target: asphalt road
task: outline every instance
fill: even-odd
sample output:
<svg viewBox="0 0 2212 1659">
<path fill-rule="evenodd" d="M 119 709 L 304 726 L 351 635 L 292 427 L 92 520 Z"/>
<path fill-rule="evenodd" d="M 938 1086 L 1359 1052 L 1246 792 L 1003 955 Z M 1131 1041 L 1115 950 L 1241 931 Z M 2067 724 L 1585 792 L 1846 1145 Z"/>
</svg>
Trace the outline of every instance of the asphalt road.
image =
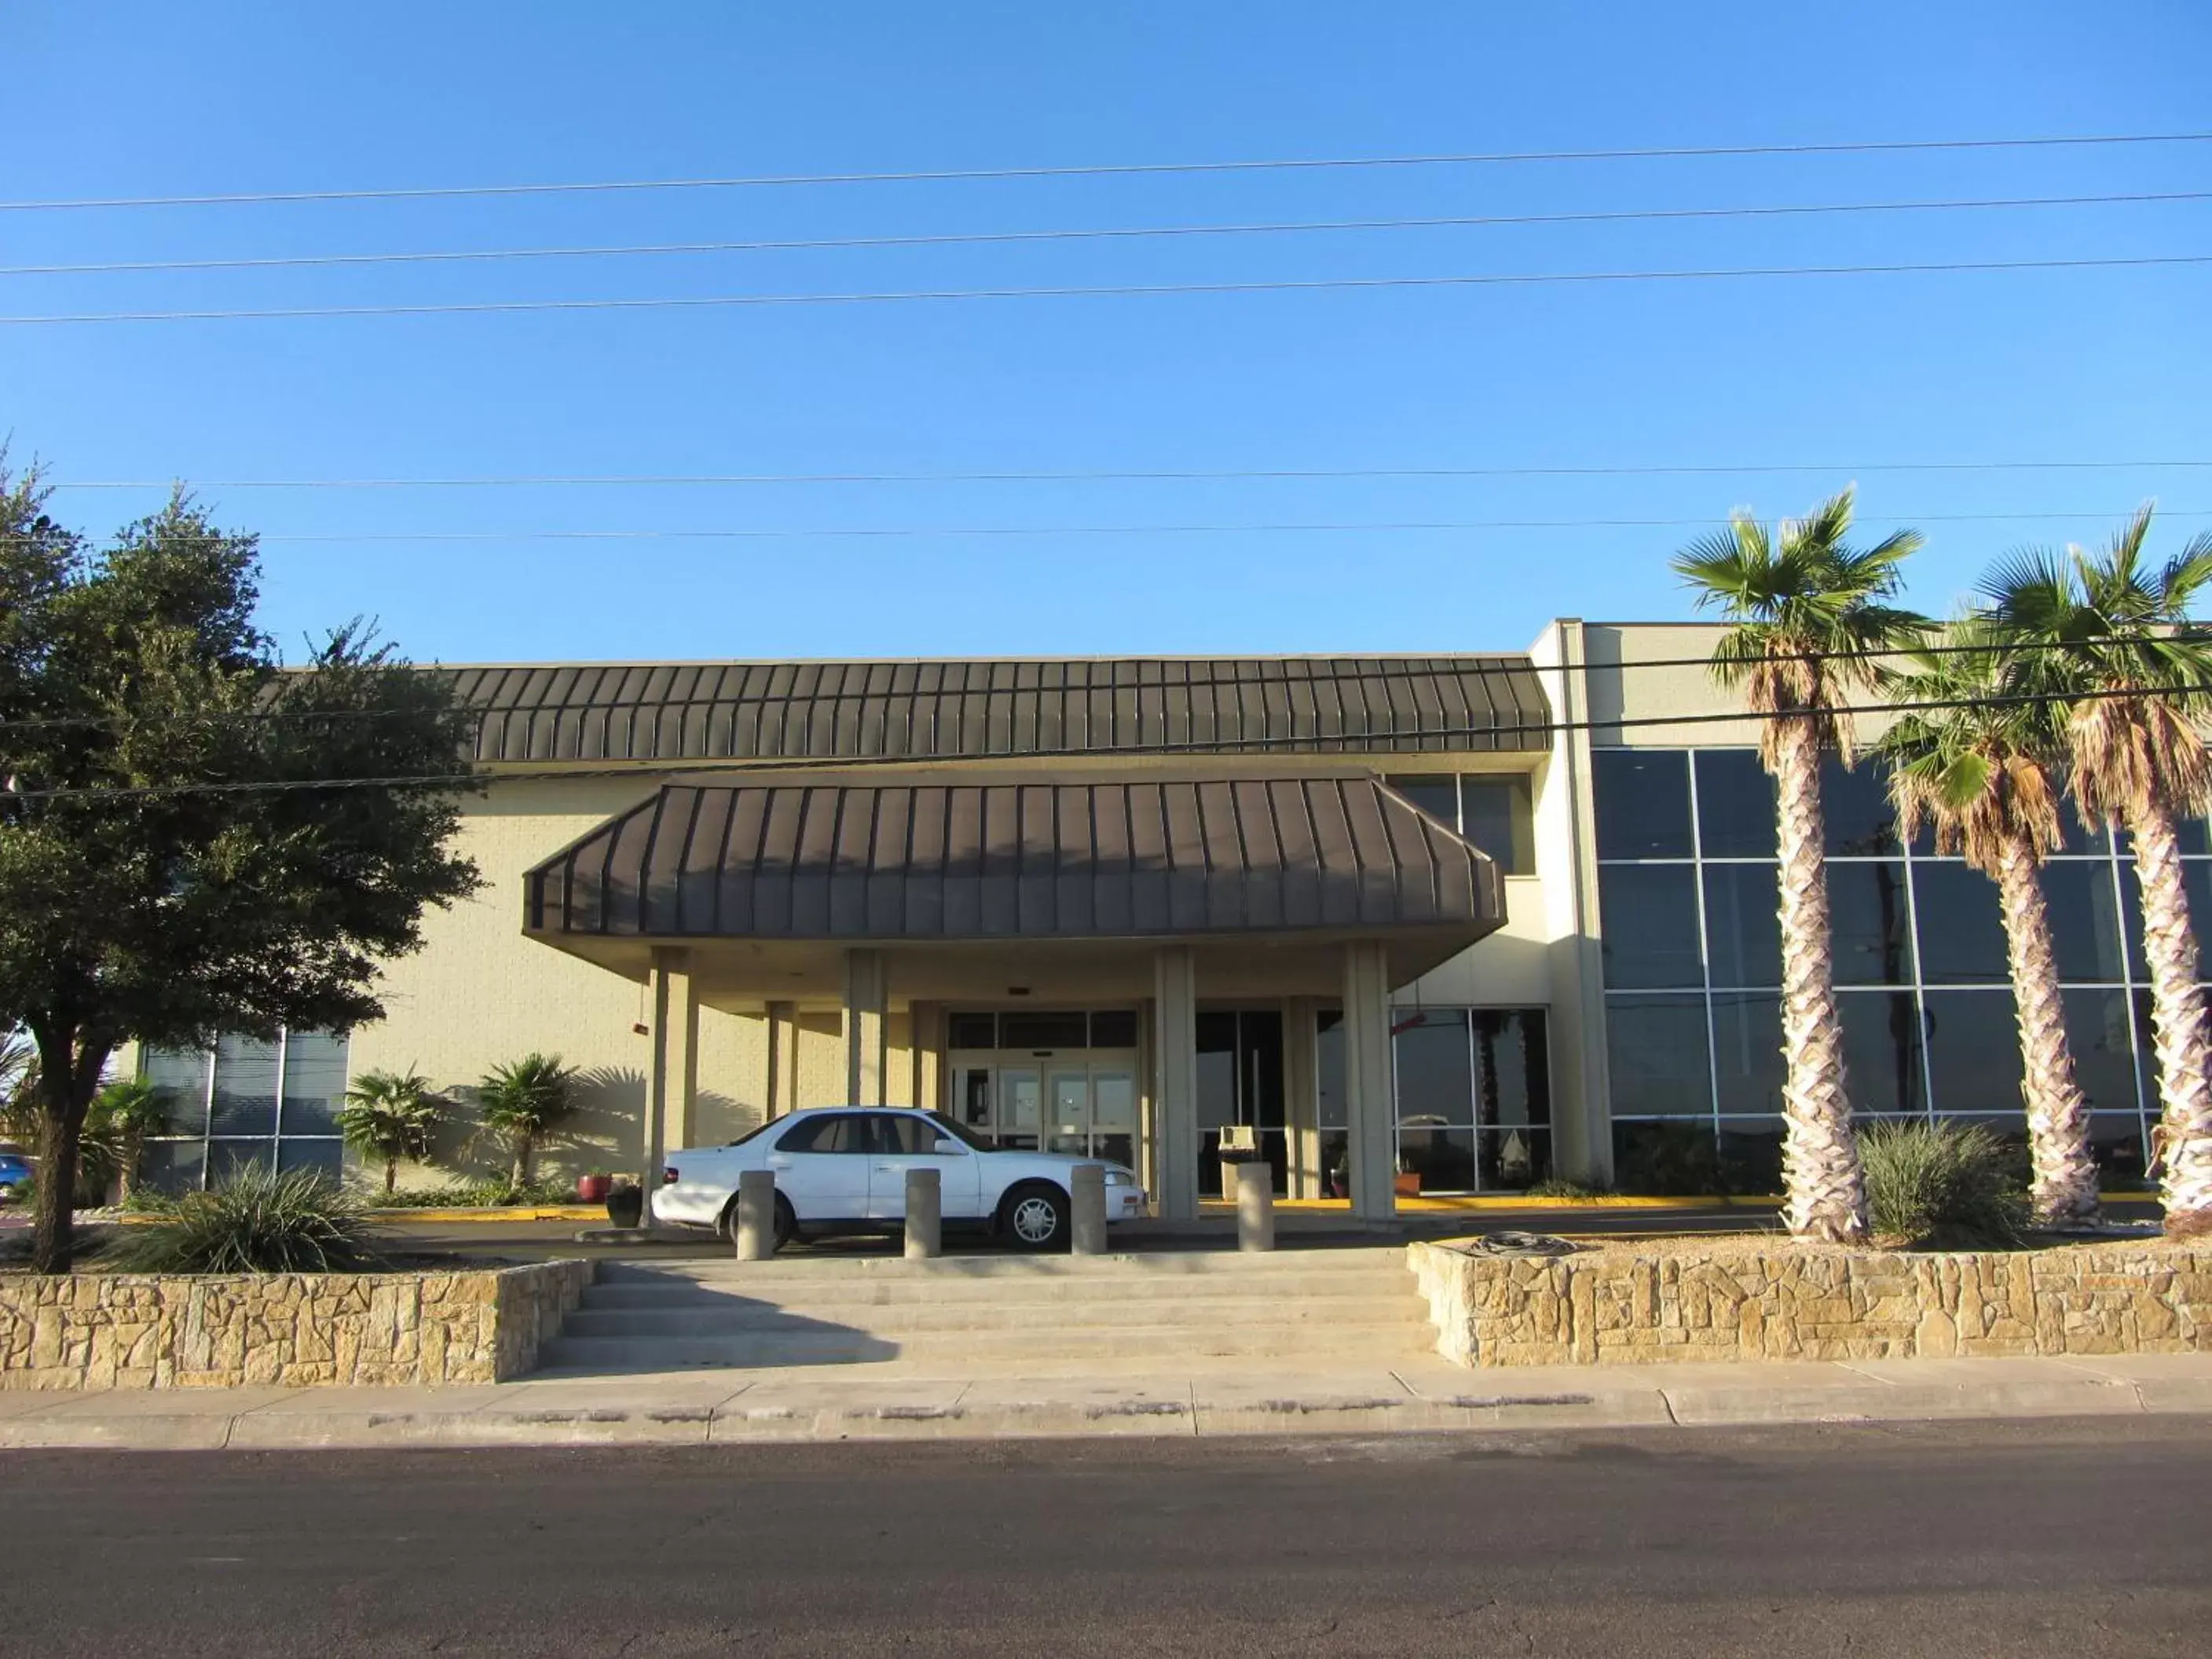
<svg viewBox="0 0 2212 1659">
<path fill-rule="evenodd" d="M 680 1452 L 490 1451 L 263 1455 L 9 1454 L 0 1457 L 0 1553 L 8 1585 L 0 1652 L 46 1656 L 315 1655 L 659 1656 L 771 1653 L 1262 1654 L 1710 1656 L 2205 1655 L 2212 1641 L 2212 1421 L 1609 1435 L 702 1449 Z"/>
</svg>

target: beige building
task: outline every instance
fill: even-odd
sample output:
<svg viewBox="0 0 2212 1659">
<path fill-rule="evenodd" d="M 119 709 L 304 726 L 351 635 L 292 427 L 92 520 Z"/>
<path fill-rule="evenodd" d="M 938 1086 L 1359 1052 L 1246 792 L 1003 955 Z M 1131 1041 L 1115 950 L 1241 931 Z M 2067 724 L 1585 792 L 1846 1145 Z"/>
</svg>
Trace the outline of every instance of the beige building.
<svg viewBox="0 0 2212 1659">
<path fill-rule="evenodd" d="M 384 1021 L 354 1032 L 147 1059 L 184 1108 L 155 1155 L 159 1178 L 196 1185 L 247 1157 L 336 1169 L 331 1105 L 349 1075 L 416 1068 L 460 1099 L 492 1064 L 546 1050 L 581 1068 L 583 1112 L 548 1167 L 647 1172 L 674 1146 L 732 1139 L 769 1115 L 848 1101 L 935 1106 L 992 1139 L 1131 1162 L 1170 1216 L 1216 1193 L 1224 1130 L 1249 1129 L 1285 1194 L 1386 1215 L 1401 1194 L 1516 1190 L 1553 1176 L 1635 1186 L 1771 1186 L 1780 1094 L 1771 802 L 1742 720 L 1703 669 L 1710 628 L 1562 622 L 1521 655 L 513 665 L 455 668 L 489 786 L 466 806 L 463 846 L 487 878 L 477 898 L 428 919 L 428 948 L 389 969 Z M 1996 905 L 1979 875 L 1899 838 L 1873 775 L 1834 769 L 1830 878 L 1855 1097 L 1869 1113 L 2019 1113 Z M 2054 866 L 2069 1003 L 2109 1164 L 2140 1167 L 2146 1034 L 2124 933 L 2131 875 L 2110 848 L 2086 842 Z"/>
</svg>

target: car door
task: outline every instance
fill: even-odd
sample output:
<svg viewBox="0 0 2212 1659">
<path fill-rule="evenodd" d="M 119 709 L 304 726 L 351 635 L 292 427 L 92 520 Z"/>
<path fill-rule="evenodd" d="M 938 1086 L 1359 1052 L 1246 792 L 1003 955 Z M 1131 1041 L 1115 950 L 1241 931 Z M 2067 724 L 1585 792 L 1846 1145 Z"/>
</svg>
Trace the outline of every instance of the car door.
<svg viewBox="0 0 2212 1659">
<path fill-rule="evenodd" d="M 855 1221 L 868 1216 L 871 1137 L 867 1114 L 844 1111 L 808 1110 L 794 1114 L 792 1126 L 782 1133 L 765 1160 L 779 1188 L 802 1223 Z"/>
<path fill-rule="evenodd" d="M 973 1218 L 980 1214 L 980 1157 L 940 1126 L 921 1114 L 884 1113 L 870 1115 L 877 1150 L 871 1162 L 868 1215 L 872 1218 L 902 1220 L 906 1213 L 906 1172 L 914 1168 L 935 1168 L 940 1174 L 940 1216 L 949 1218 Z"/>
</svg>

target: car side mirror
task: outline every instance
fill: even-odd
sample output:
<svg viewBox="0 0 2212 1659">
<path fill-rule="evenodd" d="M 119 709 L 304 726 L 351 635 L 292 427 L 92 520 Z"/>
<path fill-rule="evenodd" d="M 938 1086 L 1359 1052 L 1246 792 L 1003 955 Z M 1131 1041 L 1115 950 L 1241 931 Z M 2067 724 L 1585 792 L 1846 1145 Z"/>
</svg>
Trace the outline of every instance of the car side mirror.
<svg viewBox="0 0 2212 1659">
<path fill-rule="evenodd" d="M 935 1155 L 958 1155 L 965 1152 L 965 1147 L 961 1142 L 952 1138 L 941 1136 L 937 1139 L 933 1150 Z"/>
</svg>

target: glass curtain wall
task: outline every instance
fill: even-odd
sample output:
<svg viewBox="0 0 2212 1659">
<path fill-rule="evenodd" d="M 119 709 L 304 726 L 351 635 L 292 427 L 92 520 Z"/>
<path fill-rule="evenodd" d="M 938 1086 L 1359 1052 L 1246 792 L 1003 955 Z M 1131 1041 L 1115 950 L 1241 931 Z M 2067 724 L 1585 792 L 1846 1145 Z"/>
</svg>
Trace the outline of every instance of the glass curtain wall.
<svg viewBox="0 0 2212 1659">
<path fill-rule="evenodd" d="M 1601 926 L 1617 1178 L 1624 1188 L 1772 1190 L 1778 1181 L 1781 1090 L 1780 950 L 1771 784 L 1752 750 L 1612 750 L 1594 754 Z M 1850 770 L 1831 760 L 1823 783 L 1836 981 L 1853 1112 L 1869 1118 L 1936 1115 L 1984 1120 L 2006 1135 L 2024 1136 L 2018 1046 L 1996 886 L 1958 857 L 1937 858 L 1928 835 L 1904 842 L 1881 775 L 1870 763 Z M 2091 1109 L 2098 1157 L 2111 1180 L 2138 1181 L 2157 1105 L 2135 877 L 2124 848 L 2084 832 L 2068 809 L 2068 846 L 2045 871 L 2069 1033 Z M 2184 827 L 2191 900 L 2212 917 L 2212 867 L 2202 823 Z"/>
<path fill-rule="evenodd" d="M 275 1042 L 225 1036 L 212 1051 L 149 1050 L 143 1058 L 143 1073 L 162 1093 L 169 1133 L 147 1141 L 141 1178 L 152 1189 L 174 1193 L 219 1186 L 247 1163 L 283 1170 L 310 1170 L 337 1181 L 343 1171 L 343 1149 L 336 1122 L 347 1085 L 347 1041 L 343 1036 L 315 1032 L 284 1032 Z"/>
<path fill-rule="evenodd" d="M 1544 1010 L 1533 1008 L 1404 1007 L 1393 1010 L 1393 1054 L 1398 1188 L 1404 1195 L 1522 1190 L 1552 1174 L 1547 1031 Z M 1349 1188 L 1341 1012 L 1328 1009 L 1318 1015 L 1316 1068 L 1320 1170 L 1324 1194 L 1340 1197 Z"/>
<path fill-rule="evenodd" d="M 1524 875 L 1534 872 L 1532 797 L 1529 779 L 1522 775 L 1448 773 L 1385 776 L 1385 784 L 1402 794 L 1429 816 L 1453 829 L 1491 857 L 1503 874 Z"/>
</svg>

